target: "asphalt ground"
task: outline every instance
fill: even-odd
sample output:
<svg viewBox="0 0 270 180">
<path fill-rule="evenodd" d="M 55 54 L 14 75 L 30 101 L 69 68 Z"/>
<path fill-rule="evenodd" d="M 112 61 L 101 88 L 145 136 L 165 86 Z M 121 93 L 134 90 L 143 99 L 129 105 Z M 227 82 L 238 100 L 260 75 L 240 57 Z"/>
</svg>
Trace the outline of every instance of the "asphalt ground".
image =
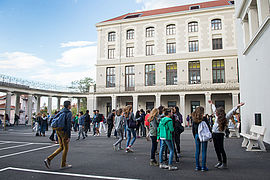
<svg viewBox="0 0 270 180">
<path fill-rule="evenodd" d="M 116 140 L 114 137 L 108 138 L 105 135 L 97 137 L 89 136 L 83 140 L 76 141 L 77 134 L 73 132 L 68 155 L 68 162 L 74 167 L 64 170 L 60 170 L 61 154 L 51 162 L 51 169 L 47 169 L 42 161 L 58 147 L 48 139 L 50 132 L 46 132 L 47 137 L 35 137 L 30 128 L 22 127 L 11 127 L 6 131 L 0 130 L 0 180 L 26 180 L 31 179 L 38 180 L 55 179 L 59 180 L 104 179 L 121 179 L 119 178 L 131 179 L 208 179 L 228 180 L 235 179 L 239 180 L 256 179 L 270 179 L 270 149 L 266 152 L 246 152 L 241 146 L 242 139 L 230 138 L 232 139 L 225 139 L 225 148 L 228 158 L 228 164 L 229 168 L 226 170 L 220 170 L 213 167 L 217 162 L 216 154 L 214 150 L 213 143 L 208 143 L 207 164 L 209 172 L 198 172 L 194 171 L 195 165 L 195 147 L 193 137 L 189 128 L 181 136 L 181 154 L 180 163 L 173 163 L 180 169 L 176 171 L 170 171 L 149 166 L 151 142 L 147 142 L 145 138 L 138 138 L 133 146 L 134 153 L 126 153 L 124 150 L 120 151 L 114 151 L 112 145 Z"/>
</svg>

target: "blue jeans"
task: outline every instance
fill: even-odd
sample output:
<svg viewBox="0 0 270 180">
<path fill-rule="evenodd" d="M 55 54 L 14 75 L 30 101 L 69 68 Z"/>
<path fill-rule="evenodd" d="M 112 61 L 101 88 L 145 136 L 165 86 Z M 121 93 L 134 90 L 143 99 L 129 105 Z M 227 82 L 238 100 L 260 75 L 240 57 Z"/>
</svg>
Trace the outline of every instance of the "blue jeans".
<svg viewBox="0 0 270 180">
<path fill-rule="evenodd" d="M 134 129 L 135 128 L 127 128 L 127 137 L 128 135 L 126 147 L 131 146 L 133 145 L 136 139 L 136 133 Z M 131 140 L 131 142 L 130 144 L 131 136 L 131 132 L 133 136 L 132 142 Z"/>
<path fill-rule="evenodd" d="M 165 146 L 167 145 L 169 149 L 170 153 L 169 157 L 169 161 L 168 165 L 172 165 L 173 158 L 174 152 L 173 144 L 172 140 L 161 140 L 160 142 L 161 146 L 159 156 L 160 163 L 163 163 L 163 159 L 162 157 L 164 150 Z"/>
<path fill-rule="evenodd" d="M 205 142 L 200 142 L 198 134 L 196 134 L 195 137 L 196 151 L 195 153 L 196 167 L 200 168 L 200 156 L 201 144 L 202 146 L 202 168 L 206 168 L 206 160 L 207 150 L 207 146 L 208 142 L 207 141 Z"/>
</svg>

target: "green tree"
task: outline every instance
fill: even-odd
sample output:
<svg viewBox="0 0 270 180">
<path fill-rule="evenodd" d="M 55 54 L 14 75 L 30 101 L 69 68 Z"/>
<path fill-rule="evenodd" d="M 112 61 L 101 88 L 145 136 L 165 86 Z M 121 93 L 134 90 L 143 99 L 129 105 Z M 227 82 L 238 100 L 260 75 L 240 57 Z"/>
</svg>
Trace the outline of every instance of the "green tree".
<svg viewBox="0 0 270 180">
<path fill-rule="evenodd" d="M 73 81 L 71 83 L 72 89 L 77 89 L 82 93 L 89 93 L 89 91 L 90 85 L 95 83 L 93 79 L 89 77 L 85 77 L 84 79 Z M 80 110 L 84 112 L 84 114 L 87 109 L 87 102 L 86 98 L 83 98 L 81 101 L 80 106 Z M 77 114 L 77 111 L 76 112 Z"/>
</svg>

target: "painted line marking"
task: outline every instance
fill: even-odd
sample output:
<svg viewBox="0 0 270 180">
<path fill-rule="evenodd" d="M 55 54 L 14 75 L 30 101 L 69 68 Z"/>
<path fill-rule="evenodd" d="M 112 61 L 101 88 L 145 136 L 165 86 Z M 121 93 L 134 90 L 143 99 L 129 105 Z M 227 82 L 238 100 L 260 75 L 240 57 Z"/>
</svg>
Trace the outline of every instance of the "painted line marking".
<svg viewBox="0 0 270 180">
<path fill-rule="evenodd" d="M 91 178 L 100 179 L 117 180 L 115 179 L 120 180 L 140 180 L 138 179 L 123 178 L 117 177 L 102 176 L 94 175 L 79 174 L 59 172 L 47 171 L 40 170 L 26 169 L 22 168 L 6 167 L 8 168 L 1 169 L 0 172 L 8 170 L 13 170 L 17 171 L 30 172 L 34 173 L 51 174 L 56 175 L 69 176 L 78 177 Z"/>
<path fill-rule="evenodd" d="M 53 143 L 41 143 L 29 142 L 25 142 L 11 141 L 0 141 L 0 143 L 4 143 L 5 144 L 10 143 L 19 144 L 23 144 L 30 143 L 35 144 L 46 145 L 50 145 Z"/>
<path fill-rule="evenodd" d="M 0 151 L 3 150 L 16 148 L 25 146 L 32 145 L 32 143 L 27 143 L 29 144 L 25 144 L 13 146 L 2 148 L 0 148 Z"/>
<path fill-rule="evenodd" d="M 5 155 L 1 156 L 0 155 L 0 159 L 3 158 L 13 156 L 22 154 L 26 153 L 40 150 L 50 148 L 56 146 L 58 146 L 58 144 L 54 144 L 54 145 L 47 146 L 34 149 L 24 151 L 10 154 Z"/>
<path fill-rule="evenodd" d="M 3 144 L 8 144 L 8 142 L 1 142 L 0 145 Z"/>
</svg>

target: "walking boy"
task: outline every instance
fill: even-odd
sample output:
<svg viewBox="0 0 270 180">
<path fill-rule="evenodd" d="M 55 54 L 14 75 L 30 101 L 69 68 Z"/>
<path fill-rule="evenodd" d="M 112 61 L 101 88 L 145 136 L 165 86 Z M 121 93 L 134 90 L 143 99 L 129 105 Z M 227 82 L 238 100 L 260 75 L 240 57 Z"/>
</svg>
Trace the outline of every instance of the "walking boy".
<svg viewBox="0 0 270 180">
<path fill-rule="evenodd" d="M 59 153 L 63 151 L 62 155 L 61 168 L 62 169 L 70 168 L 73 166 L 67 163 L 66 164 L 66 159 L 69 146 L 70 139 L 71 135 L 71 122 L 72 114 L 70 110 L 71 108 L 71 102 L 69 101 L 65 101 L 64 104 L 64 108 L 56 115 L 55 119 L 58 118 L 59 122 L 57 123 L 63 125 L 63 128 L 55 128 L 58 138 L 59 144 L 59 148 L 52 154 L 45 159 L 44 162 L 47 168 L 50 168 L 50 164 L 54 157 L 58 155 Z"/>
</svg>

